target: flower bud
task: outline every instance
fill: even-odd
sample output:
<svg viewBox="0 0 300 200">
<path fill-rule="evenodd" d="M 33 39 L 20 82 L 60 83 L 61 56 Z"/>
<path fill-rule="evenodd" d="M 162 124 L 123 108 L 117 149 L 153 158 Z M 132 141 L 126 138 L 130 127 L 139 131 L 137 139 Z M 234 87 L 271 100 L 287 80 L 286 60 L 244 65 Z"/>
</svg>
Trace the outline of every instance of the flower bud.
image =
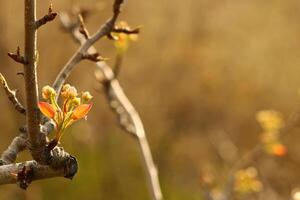
<svg viewBox="0 0 300 200">
<path fill-rule="evenodd" d="M 43 99 L 47 100 L 50 99 L 51 96 L 55 96 L 56 94 L 55 90 L 51 87 L 47 85 L 48 86 L 43 87 L 42 90 L 42 95 Z"/>
<path fill-rule="evenodd" d="M 81 99 L 77 97 L 76 97 L 72 100 L 71 104 L 75 107 L 79 106 L 81 103 Z"/>
<path fill-rule="evenodd" d="M 87 102 L 91 100 L 93 97 L 88 91 L 84 92 L 82 94 L 82 100 L 83 102 Z"/>
<path fill-rule="evenodd" d="M 68 98 L 72 99 L 76 97 L 78 95 L 77 91 L 75 87 L 71 86 L 68 84 L 67 84 L 63 86 L 61 94 L 64 98 Z"/>
</svg>

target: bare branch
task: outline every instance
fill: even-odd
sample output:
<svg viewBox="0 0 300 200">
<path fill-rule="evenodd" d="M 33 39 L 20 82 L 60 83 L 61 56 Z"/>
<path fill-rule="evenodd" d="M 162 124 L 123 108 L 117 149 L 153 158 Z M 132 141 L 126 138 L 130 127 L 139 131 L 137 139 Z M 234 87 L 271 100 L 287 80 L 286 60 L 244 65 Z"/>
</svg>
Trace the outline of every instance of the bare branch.
<svg viewBox="0 0 300 200">
<path fill-rule="evenodd" d="M 48 10 L 48 14 L 44 15 L 43 17 L 36 21 L 36 27 L 38 28 L 47 23 L 52 21 L 56 18 L 57 14 L 58 13 L 53 12 L 52 8 L 52 4 L 51 3 Z"/>
<path fill-rule="evenodd" d="M 82 60 L 82 55 L 86 53 L 89 48 L 97 41 L 111 32 L 114 26 L 116 20 L 120 13 L 120 9 L 123 2 L 123 0 L 115 0 L 113 8 L 114 13 L 112 17 L 98 29 L 95 34 L 88 39 L 84 38 L 85 40 L 80 47 L 71 58 L 63 68 L 58 75 L 53 85 L 53 88 L 57 91 L 55 92 L 59 93 L 66 79 L 68 78 L 76 64 Z M 97 52 L 92 52 L 95 53 Z"/>
<path fill-rule="evenodd" d="M 27 64 L 27 63 L 25 59 L 23 55 L 22 57 L 20 54 L 20 48 L 18 45 L 16 53 L 10 53 L 9 51 L 8 56 L 14 60 L 16 62 L 23 64 Z"/>
<path fill-rule="evenodd" d="M 46 139 L 44 134 L 40 133 L 40 113 L 38 107 L 38 100 L 39 98 L 38 93 L 37 70 L 37 61 L 38 57 L 37 46 L 37 37 L 36 14 L 36 0 L 25 0 L 25 58 L 27 62 L 24 66 L 25 92 L 26 90 L 26 106 L 27 116 L 26 120 L 27 124 L 29 138 L 31 147 L 30 148 L 31 154 L 34 160 L 38 162 L 45 163 L 47 162 L 45 152 Z"/>
<path fill-rule="evenodd" d="M 102 61 L 103 62 L 96 62 L 97 69 L 103 74 L 104 78 L 104 82 L 106 94 L 107 99 L 111 107 L 119 117 L 120 121 L 120 127 L 132 135 L 136 138 L 139 145 L 144 168 L 147 175 L 148 184 L 149 190 L 151 194 L 153 200 L 162 200 L 163 198 L 161 191 L 157 170 L 153 161 L 152 155 L 150 150 L 149 145 L 144 129 L 142 122 L 138 114 L 133 106 L 128 99 L 118 81 L 115 77 L 114 73 L 110 67 L 106 63 Z M 79 33 L 78 29 L 72 29 L 71 32 L 74 38 L 83 45 L 88 42 L 83 35 Z M 93 54 L 97 52 L 93 46 L 89 46 L 88 53 Z M 66 23 L 71 21 L 61 18 L 62 22 L 66 27 L 70 27 L 68 23 Z M 98 81 L 102 81 L 102 79 Z"/>
<path fill-rule="evenodd" d="M 8 96 L 8 98 L 14 106 L 16 110 L 22 114 L 26 114 L 26 111 L 22 104 L 20 103 L 16 96 L 16 91 L 11 90 L 8 85 L 3 75 L 0 72 L 0 80 L 1 84 L 2 84 L 7 96 Z"/>
</svg>

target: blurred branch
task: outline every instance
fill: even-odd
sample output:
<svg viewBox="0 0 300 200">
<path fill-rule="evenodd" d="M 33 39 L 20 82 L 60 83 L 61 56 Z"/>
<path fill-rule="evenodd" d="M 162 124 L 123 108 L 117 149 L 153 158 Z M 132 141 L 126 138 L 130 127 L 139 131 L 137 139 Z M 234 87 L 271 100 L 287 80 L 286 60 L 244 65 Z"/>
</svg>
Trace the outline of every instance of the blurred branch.
<svg viewBox="0 0 300 200">
<path fill-rule="evenodd" d="M 62 86 L 71 73 L 73 69 L 76 65 L 78 63 L 82 60 L 82 55 L 84 55 L 93 44 L 97 41 L 111 32 L 118 17 L 120 13 L 121 5 L 123 4 L 123 0 L 116 0 L 114 1 L 113 10 L 113 16 L 98 29 L 98 31 L 88 39 L 84 38 L 85 40 L 81 45 L 81 46 L 75 53 L 63 68 L 58 75 L 53 85 L 53 88 L 57 91 L 55 92 L 60 93 Z M 93 54 L 98 52 L 92 52 L 94 53 L 90 53 L 88 54 Z"/>
<path fill-rule="evenodd" d="M 128 99 L 118 81 L 115 77 L 113 70 L 103 61 L 100 61 L 95 63 L 97 68 L 103 74 L 104 78 L 105 93 L 108 100 L 109 104 L 114 112 L 119 116 L 120 127 L 132 135 L 136 138 L 139 145 L 142 158 L 144 164 L 144 168 L 147 175 L 148 184 L 153 200 L 162 200 L 163 198 L 161 191 L 157 170 L 153 161 L 152 155 L 150 150 L 149 145 L 144 129 L 143 125 L 138 113 Z M 67 29 L 78 42 L 83 45 L 88 41 L 79 31 L 78 27 L 76 28 L 71 24 L 68 23 L 72 21 L 67 14 L 62 14 L 61 19 L 63 26 L 67 28 Z M 86 51 L 90 54 L 93 54 L 97 52 L 93 46 L 92 46 Z M 97 80 L 101 82 L 104 80 L 100 78 Z M 74 27 L 71 30 L 70 27 Z"/>
<path fill-rule="evenodd" d="M 2 84 L 7 96 L 8 96 L 8 98 L 14 106 L 16 110 L 22 114 L 26 114 L 26 111 L 22 104 L 20 103 L 16 96 L 16 91 L 11 90 L 8 85 L 3 75 L 0 72 L 0 80 L 1 84 Z"/>
<path fill-rule="evenodd" d="M 15 137 L 7 149 L 2 153 L 0 161 L 0 165 L 4 165 L 14 163 L 16 160 L 18 153 L 26 149 L 27 145 L 28 137 L 27 139 L 27 134 L 23 133 L 22 132 L 19 136 Z"/>
<path fill-rule="evenodd" d="M 115 62 L 114 69 L 113 71 L 116 78 L 117 78 L 120 72 L 123 60 L 123 55 L 121 54 L 117 54 L 116 57 Z"/>
</svg>

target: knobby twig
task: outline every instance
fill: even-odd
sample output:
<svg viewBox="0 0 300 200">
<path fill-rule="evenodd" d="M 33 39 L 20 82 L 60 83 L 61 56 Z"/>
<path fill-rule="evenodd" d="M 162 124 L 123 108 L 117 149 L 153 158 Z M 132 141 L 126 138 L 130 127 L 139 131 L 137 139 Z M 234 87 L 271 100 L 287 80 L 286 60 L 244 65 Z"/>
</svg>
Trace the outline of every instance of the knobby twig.
<svg viewBox="0 0 300 200">
<path fill-rule="evenodd" d="M 10 89 L 3 75 L 0 72 L 0 81 L 3 86 L 4 89 L 6 94 L 8 97 L 8 98 L 14 106 L 16 110 L 22 114 L 26 114 L 26 111 L 22 104 L 20 103 L 16 96 L 16 91 Z"/>
<path fill-rule="evenodd" d="M 154 163 L 142 122 L 137 112 L 125 94 L 117 79 L 116 79 L 113 71 L 104 61 L 100 61 L 96 63 L 97 69 L 101 71 L 104 76 L 104 83 L 106 90 L 106 96 L 111 107 L 119 117 L 120 126 L 127 132 L 134 136 L 136 138 L 139 145 L 142 159 L 144 164 L 144 168 L 147 175 L 148 184 L 151 195 L 153 200 L 162 200 L 163 198 L 161 191 L 157 170 Z M 61 14 L 61 19 L 63 26 L 67 28 L 75 39 L 82 45 L 84 45 L 89 41 L 80 33 L 78 29 L 74 28 L 75 26 L 69 23 L 71 21 L 69 16 L 65 14 Z M 69 75 L 71 71 L 68 67 L 63 69 L 67 71 L 61 71 L 60 75 L 61 74 Z M 89 46 L 88 53 L 93 54 L 97 52 L 93 46 Z M 58 83 L 63 84 L 65 77 L 61 77 L 57 83 L 56 89 L 60 87 Z M 71 30 L 70 27 L 74 27 Z M 99 81 L 103 81 L 102 79 Z"/>
</svg>

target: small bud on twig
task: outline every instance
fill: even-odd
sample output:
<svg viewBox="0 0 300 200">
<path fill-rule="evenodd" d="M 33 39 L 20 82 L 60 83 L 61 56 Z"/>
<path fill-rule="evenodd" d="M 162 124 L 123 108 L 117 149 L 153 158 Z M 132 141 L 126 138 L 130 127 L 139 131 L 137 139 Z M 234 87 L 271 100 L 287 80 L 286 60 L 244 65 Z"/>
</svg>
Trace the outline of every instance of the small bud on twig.
<svg viewBox="0 0 300 200">
<path fill-rule="evenodd" d="M 57 14 L 58 13 L 53 12 L 53 7 L 51 2 L 48 9 L 48 14 L 47 14 L 38 20 L 36 22 L 36 27 L 38 28 L 43 25 L 49 22 L 54 20 L 56 18 Z"/>
<path fill-rule="evenodd" d="M 17 53 L 10 53 L 9 51 L 8 56 L 14 60 L 15 61 L 22 64 L 28 64 L 25 60 L 24 56 L 21 56 L 20 52 L 20 48 L 18 45 L 16 52 Z"/>
</svg>

